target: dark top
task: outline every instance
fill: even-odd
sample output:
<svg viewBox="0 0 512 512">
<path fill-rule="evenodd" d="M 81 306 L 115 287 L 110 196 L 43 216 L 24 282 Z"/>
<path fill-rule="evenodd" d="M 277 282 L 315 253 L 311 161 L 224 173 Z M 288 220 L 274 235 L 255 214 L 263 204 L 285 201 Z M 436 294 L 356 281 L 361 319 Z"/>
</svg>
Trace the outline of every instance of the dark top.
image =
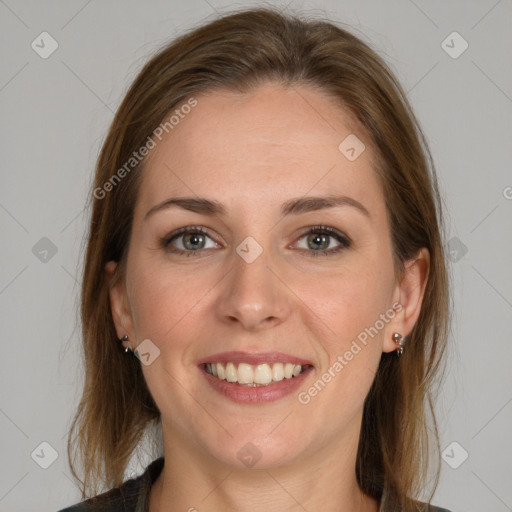
<svg viewBox="0 0 512 512">
<path fill-rule="evenodd" d="M 143 474 L 134 479 L 130 479 L 120 486 L 105 493 L 70 507 L 69 507 L 58 512 L 149 512 L 149 496 L 152 485 L 156 480 L 162 471 L 164 464 L 164 458 L 162 457 L 152 462 L 146 469 Z M 448 510 L 430 505 L 425 511 L 432 512 L 449 512 Z"/>
</svg>

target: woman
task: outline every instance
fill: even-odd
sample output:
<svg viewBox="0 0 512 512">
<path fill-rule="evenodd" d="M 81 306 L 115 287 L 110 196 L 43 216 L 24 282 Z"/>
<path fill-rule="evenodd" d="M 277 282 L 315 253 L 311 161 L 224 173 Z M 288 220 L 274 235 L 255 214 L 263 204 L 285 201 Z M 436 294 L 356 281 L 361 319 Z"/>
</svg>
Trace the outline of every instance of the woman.
<svg viewBox="0 0 512 512">
<path fill-rule="evenodd" d="M 429 436 L 437 443 L 437 432 L 431 409 L 432 390 L 443 360 L 448 320 L 448 285 L 442 245 L 440 199 L 428 149 L 404 93 L 382 60 L 364 42 L 330 23 L 304 20 L 259 8 L 222 17 L 177 39 L 149 61 L 131 86 L 113 121 L 98 162 L 92 201 L 93 210 L 83 278 L 82 317 L 86 375 L 83 395 L 70 435 L 70 464 L 86 498 L 96 493 L 99 484 L 114 490 L 65 510 L 194 511 L 234 510 L 385 511 L 442 510 L 417 500 L 430 501 L 438 473 L 428 474 Z M 151 426 L 161 429 L 163 452 L 140 477 L 123 482 L 127 464 Z"/>
</svg>

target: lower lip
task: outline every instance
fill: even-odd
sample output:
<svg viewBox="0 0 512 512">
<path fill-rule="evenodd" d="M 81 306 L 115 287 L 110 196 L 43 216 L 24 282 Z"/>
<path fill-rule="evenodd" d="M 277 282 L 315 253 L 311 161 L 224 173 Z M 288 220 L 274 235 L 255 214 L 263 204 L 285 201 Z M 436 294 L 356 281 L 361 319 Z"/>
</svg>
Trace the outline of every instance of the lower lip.
<svg viewBox="0 0 512 512">
<path fill-rule="evenodd" d="M 265 385 L 254 387 L 231 383 L 213 376 L 205 371 L 203 366 L 201 370 L 209 384 L 218 392 L 237 403 L 259 404 L 271 402 L 278 400 L 289 395 L 298 389 L 312 370 L 313 366 L 309 366 L 305 371 L 298 376 Z"/>
</svg>

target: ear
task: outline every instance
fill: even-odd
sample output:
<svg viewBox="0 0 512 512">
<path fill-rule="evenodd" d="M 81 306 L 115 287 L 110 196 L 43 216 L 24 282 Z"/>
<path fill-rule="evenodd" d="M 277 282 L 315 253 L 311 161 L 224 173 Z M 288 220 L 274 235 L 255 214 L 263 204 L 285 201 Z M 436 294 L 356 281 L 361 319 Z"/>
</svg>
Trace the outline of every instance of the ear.
<svg viewBox="0 0 512 512">
<path fill-rule="evenodd" d="M 430 256 L 429 251 L 425 248 L 421 248 L 414 258 L 406 262 L 404 270 L 396 287 L 394 293 L 394 304 L 400 305 L 394 311 L 398 311 L 392 321 L 388 324 L 385 339 L 383 345 L 383 352 L 391 352 L 397 349 L 397 346 L 392 339 L 393 332 L 397 332 L 404 337 L 408 336 L 411 332 L 419 317 L 422 305 L 430 268 Z"/>
<path fill-rule="evenodd" d="M 132 317 L 127 297 L 125 285 L 122 276 L 116 275 L 116 270 L 118 266 L 118 262 L 110 261 L 105 266 L 105 270 L 106 278 L 109 283 L 109 291 L 111 311 L 118 338 L 120 339 L 127 334 L 130 339 L 126 342 L 122 342 L 125 348 L 129 346 L 130 340 L 135 341 Z"/>
</svg>

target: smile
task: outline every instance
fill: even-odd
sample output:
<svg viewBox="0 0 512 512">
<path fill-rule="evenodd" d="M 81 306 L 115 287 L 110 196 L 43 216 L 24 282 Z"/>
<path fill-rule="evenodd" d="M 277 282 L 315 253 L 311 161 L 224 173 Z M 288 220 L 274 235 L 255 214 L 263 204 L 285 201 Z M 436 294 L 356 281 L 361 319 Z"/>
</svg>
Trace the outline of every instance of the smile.
<svg viewBox="0 0 512 512">
<path fill-rule="evenodd" d="M 237 364 L 233 362 L 219 362 L 215 363 L 205 363 L 204 368 L 206 372 L 220 380 L 224 380 L 230 383 L 236 383 L 240 385 L 253 387 L 266 386 L 274 382 L 279 382 L 285 379 L 291 379 L 302 374 L 310 365 L 303 365 L 286 362 L 265 363 L 254 365 L 242 362 Z"/>
</svg>

